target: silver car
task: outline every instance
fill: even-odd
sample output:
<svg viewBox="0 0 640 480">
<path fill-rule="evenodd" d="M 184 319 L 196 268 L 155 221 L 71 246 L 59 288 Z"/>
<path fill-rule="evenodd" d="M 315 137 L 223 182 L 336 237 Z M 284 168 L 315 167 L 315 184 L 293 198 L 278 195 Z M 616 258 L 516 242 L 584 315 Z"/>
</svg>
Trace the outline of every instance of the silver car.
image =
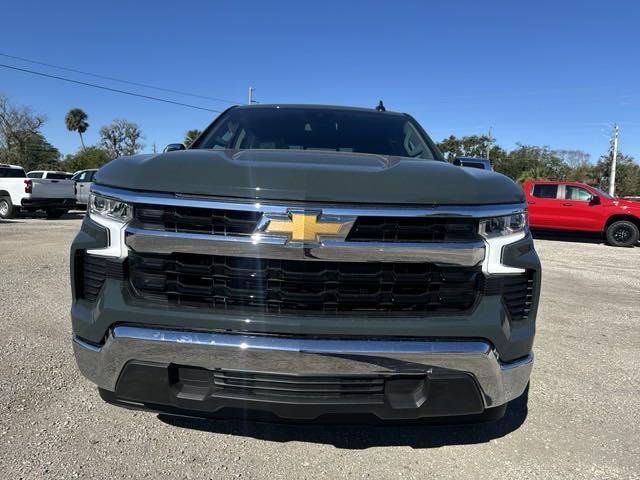
<svg viewBox="0 0 640 480">
<path fill-rule="evenodd" d="M 71 180 L 75 181 L 75 186 L 76 200 L 77 204 L 85 205 L 88 203 L 90 188 L 93 181 L 94 176 L 98 169 L 87 169 L 76 172 L 71 179 Z"/>
</svg>

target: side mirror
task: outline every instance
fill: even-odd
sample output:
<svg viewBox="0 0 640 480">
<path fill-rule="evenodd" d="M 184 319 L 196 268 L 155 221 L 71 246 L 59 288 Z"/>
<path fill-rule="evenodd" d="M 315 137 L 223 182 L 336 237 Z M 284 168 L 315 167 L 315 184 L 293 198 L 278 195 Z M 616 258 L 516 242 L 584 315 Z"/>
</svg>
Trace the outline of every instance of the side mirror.
<svg viewBox="0 0 640 480">
<path fill-rule="evenodd" d="M 491 162 L 487 158 L 473 157 L 456 157 L 452 163 L 457 166 L 472 168 L 480 169 L 485 170 L 492 171 L 493 169 Z"/>
<path fill-rule="evenodd" d="M 590 205 L 599 205 L 601 202 L 600 197 L 596 195 L 592 195 L 592 196 L 589 202 Z"/>
<path fill-rule="evenodd" d="M 164 153 L 173 151 L 182 150 L 186 150 L 186 148 L 184 144 L 180 143 L 172 143 L 167 145 L 163 151 Z"/>
</svg>

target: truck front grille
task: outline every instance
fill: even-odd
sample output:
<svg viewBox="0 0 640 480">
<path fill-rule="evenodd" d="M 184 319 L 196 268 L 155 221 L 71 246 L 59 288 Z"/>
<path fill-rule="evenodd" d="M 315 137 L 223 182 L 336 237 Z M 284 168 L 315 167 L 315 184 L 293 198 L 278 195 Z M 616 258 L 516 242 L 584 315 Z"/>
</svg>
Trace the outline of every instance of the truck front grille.
<svg viewBox="0 0 640 480">
<path fill-rule="evenodd" d="M 144 228 L 180 233 L 196 233 L 200 234 L 249 236 L 253 234 L 262 214 L 261 212 L 191 207 L 152 205 L 137 205 L 134 210 L 134 225 Z M 358 217 L 346 240 L 356 242 L 459 242 L 478 240 L 478 227 L 477 220 L 472 218 L 412 217 L 372 217 Z"/>
<path fill-rule="evenodd" d="M 260 212 L 173 206 L 137 205 L 134 209 L 134 221 L 145 228 L 181 233 L 191 233 L 225 235 L 252 235 L 261 216 Z"/>
<path fill-rule="evenodd" d="M 329 313 L 346 312 L 415 312 L 452 313 L 466 311 L 473 306 L 482 288 L 483 277 L 479 267 L 441 267 L 426 263 L 381 263 L 306 261 L 246 258 L 195 254 L 142 254 L 131 251 L 129 257 L 129 267 L 131 282 L 137 293 L 145 299 L 183 306 L 190 306 L 211 309 L 238 309 L 273 313 L 288 312 Z"/>
</svg>

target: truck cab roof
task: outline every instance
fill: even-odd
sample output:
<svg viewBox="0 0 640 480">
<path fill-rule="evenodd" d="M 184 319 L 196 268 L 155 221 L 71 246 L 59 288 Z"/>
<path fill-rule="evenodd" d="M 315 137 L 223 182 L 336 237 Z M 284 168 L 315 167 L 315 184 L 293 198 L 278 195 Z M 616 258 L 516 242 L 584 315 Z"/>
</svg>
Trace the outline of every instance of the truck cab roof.
<svg viewBox="0 0 640 480">
<path fill-rule="evenodd" d="M 304 109 L 327 110 L 349 111 L 360 112 L 376 112 L 382 115 L 409 116 L 407 113 L 398 112 L 386 110 L 382 111 L 378 111 L 373 108 L 370 108 L 351 106 L 331 105 L 319 104 L 254 104 L 250 105 L 238 105 L 230 108 L 243 110 L 250 109 Z"/>
</svg>

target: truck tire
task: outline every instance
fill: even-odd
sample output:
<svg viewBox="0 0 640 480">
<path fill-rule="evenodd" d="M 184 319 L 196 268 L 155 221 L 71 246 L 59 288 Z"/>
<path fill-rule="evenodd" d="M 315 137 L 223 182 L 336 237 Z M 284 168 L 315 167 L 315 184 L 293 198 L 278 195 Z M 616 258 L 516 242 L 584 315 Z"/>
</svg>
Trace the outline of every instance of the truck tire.
<svg viewBox="0 0 640 480">
<path fill-rule="evenodd" d="M 0 197 L 0 218 L 5 219 L 10 219 L 15 217 L 17 210 L 13 205 L 11 201 L 10 197 Z"/>
<path fill-rule="evenodd" d="M 633 222 L 626 220 L 621 220 L 613 223 L 606 229 L 606 238 L 608 243 L 613 246 L 622 247 L 632 247 L 638 242 L 640 235 L 639 229 Z"/>
<path fill-rule="evenodd" d="M 51 220 L 52 219 L 58 219 L 68 212 L 68 210 L 66 209 L 47 209 L 46 212 L 46 218 Z"/>
</svg>

